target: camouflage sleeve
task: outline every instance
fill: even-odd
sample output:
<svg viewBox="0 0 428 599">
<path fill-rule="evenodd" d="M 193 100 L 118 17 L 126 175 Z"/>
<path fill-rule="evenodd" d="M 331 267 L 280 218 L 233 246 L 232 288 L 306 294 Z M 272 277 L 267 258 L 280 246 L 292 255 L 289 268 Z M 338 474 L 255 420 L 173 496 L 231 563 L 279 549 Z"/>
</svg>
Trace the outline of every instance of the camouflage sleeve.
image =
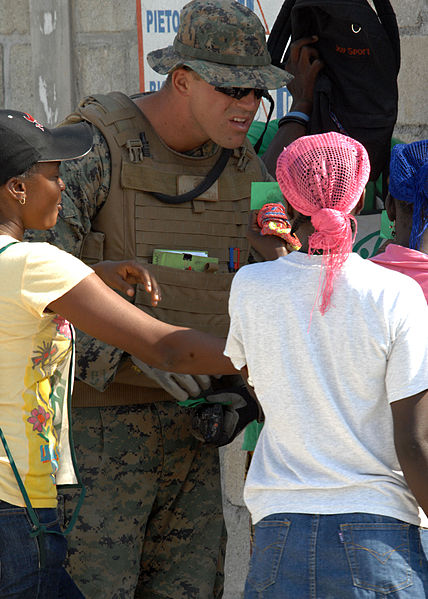
<svg viewBox="0 0 428 599">
<path fill-rule="evenodd" d="M 97 128 L 93 126 L 93 148 L 84 158 L 61 163 L 60 174 L 66 187 L 61 200 L 62 207 L 56 226 L 48 231 L 27 231 L 25 236 L 27 241 L 46 241 L 80 258 L 82 242 L 91 229 L 92 221 L 106 201 L 110 185 L 111 169 L 110 152 L 105 138 Z M 75 376 L 100 391 L 104 390 L 113 379 L 123 353 L 123 351 L 95 339 L 76 329 L 76 361 Z"/>
<path fill-rule="evenodd" d="M 77 329 L 76 330 L 76 349 L 75 378 L 82 381 L 100 391 L 104 391 L 109 384 L 113 381 L 121 359 L 124 353 L 122 350 L 104 343 Z"/>
</svg>

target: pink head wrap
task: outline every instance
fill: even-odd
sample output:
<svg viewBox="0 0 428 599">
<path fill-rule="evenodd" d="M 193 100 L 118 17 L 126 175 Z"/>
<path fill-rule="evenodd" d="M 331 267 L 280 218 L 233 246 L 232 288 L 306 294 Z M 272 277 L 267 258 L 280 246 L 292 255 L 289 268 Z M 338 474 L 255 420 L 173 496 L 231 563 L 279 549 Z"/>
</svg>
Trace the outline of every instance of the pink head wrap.
<svg viewBox="0 0 428 599">
<path fill-rule="evenodd" d="M 370 175 L 370 164 L 367 152 L 361 144 L 353 139 L 336 132 L 300 137 L 285 148 L 278 158 L 276 174 L 279 185 L 284 196 L 291 206 L 304 215 L 310 216 L 315 232 L 309 237 L 309 255 L 318 250 L 323 250 L 323 265 L 325 276 L 323 283 L 320 310 L 323 315 L 328 308 L 333 290 L 333 280 L 351 252 L 354 238 L 351 227 L 351 220 L 357 221 L 348 213 L 354 208 L 361 196 Z"/>
</svg>

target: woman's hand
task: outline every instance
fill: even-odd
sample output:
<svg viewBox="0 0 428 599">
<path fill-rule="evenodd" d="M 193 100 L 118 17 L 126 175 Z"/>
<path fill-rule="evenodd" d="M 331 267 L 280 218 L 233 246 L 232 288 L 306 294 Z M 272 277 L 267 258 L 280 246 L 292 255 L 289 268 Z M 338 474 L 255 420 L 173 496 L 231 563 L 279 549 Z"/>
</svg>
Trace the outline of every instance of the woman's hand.
<svg viewBox="0 0 428 599">
<path fill-rule="evenodd" d="M 257 222 L 258 210 L 251 212 L 247 233 L 247 238 L 249 241 L 251 246 L 266 260 L 274 260 L 281 256 L 287 255 L 291 250 L 283 239 L 275 235 L 262 235 L 261 230 Z"/>
<path fill-rule="evenodd" d="M 285 66 L 285 70 L 295 76 L 287 86 L 287 88 L 293 99 L 290 111 L 299 111 L 311 116 L 313 104 L 314 88 L 318 75 L 324 66 L 317 49 L 312 46 L 319 40 L 317 36 L 298 39 L 291 44 L 289 58 Z M 306 123 L 301 123 L 290 121 L 280 127 L 263 155 L 262 159 L 266 166 L 269 173 L 275 178 L 277 160 L 282 150 L 296 139 L 307 134 Z"/>
<path fill-rule="evenodd" d="M 160 289 L 156 280 L 149 270 L 134 260 L 116 261 L 111 261 L 107 260 L 92 265 L 93 270 L 106 284 L 112 288 L 123 292 L 130 297 L 135 296 L 135 290 L 133 286 L 138 283 L 144 285 L 145 289 L 151 296 L 151 302 L 152 306 L 156 306 L 161 299 Z"/>
</svg>

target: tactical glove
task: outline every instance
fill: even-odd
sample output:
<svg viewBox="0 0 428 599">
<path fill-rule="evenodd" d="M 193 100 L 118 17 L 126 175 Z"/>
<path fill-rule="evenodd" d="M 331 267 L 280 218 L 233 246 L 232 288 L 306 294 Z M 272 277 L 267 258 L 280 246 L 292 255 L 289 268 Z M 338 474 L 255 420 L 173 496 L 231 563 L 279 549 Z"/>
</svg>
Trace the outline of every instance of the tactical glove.
<svg viewBox="0 0 428 599">
<path fill-rule="evenodd" d="M 211 381 L 209 375 L 191 375 L 168 372 L 152 367 L 144 363 L 132 355 L 131 359 L 136 368 L 156 382 L 166 391 L 176 399 L 182 401 L 186 400 L 189 397 L 198 397 L 211 386 Z"/>
<path fill-rule="evenodd" d="M 206 402 L 197 407 L 193 408 L 194 412 L 192 420 L 192 431 L 195 437 L 204 442 L 219 447 L 225 445 L 233 441 L 240 432 L 251 422 L 255 420 L 261 422 L 265 419 L 261 407 L 258 401 L 248 390 L 244 384 L 242 384 L 203 395 Z"/>
</svg>

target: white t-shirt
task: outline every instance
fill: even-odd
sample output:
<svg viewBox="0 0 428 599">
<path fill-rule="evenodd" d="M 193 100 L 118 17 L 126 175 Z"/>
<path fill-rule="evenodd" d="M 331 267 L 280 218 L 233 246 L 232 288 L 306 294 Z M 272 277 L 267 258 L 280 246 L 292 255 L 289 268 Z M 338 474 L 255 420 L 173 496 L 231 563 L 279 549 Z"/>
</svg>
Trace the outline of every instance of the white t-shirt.
<svg viewBox="0 0 428 599">
<path fill-rule="evenodd" d="M 71 354 L 71 335 L 69 323 L 59 315 L 44 312 L 46 306 L 66 293 L 93 271 L 79 260 L 49 244 L 21 242 L 8 247 L 0 256 L 0 278 L 2 282 L 0 296 L 0 425 L 33 507 L 56 507 L 56 474 L 63 457 L 60 447 L 61 419 L 68 415 L 62 413 L 66 397 Z M 0 443 L 0 499 L 14 505 L 25 506 L 24 501 L 1 442 Z M 4 235 L 0 237 L 0 249 L 16 240 Z"/>
<path fill-rule="evenodd" d="M 269 514 L 290 512 L 327 514 L 357 512 L 382 514 L 418 525 L 417 504 L 402 475 L 393 442 L 393 423 L 389 403 L 411 396 L 428 388 L 428 308 L 420 286 L 410 278 L 364 260 L 356 254 L 351 254 L 336 279 L 330 307 L 323 317 L 315 306 L 310 324 L 311 313 L 319 287 L 322 257 L 294 252 L 286 257 L 241 268 L 233 280 L 229 305 L 231 324 L 225 351 L 237 369 L 246 365 L 264 411 L 266 420 L 257 445 L 245 486 L 244 497 L 255 523 Z"/>
</svg>

